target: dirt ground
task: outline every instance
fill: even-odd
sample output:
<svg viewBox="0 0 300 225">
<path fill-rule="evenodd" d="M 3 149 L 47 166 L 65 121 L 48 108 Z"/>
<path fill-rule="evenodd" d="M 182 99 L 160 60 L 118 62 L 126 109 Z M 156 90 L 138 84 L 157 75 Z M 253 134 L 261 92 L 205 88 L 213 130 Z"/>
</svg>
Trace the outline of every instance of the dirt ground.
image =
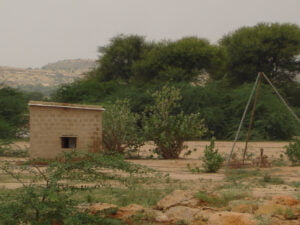
<svg viewBox="0 0 300 225">
<path fill-rule="evenodd" d="M 225 168 L 221 169 L 218 173 L 193 173 L 188 169 L 188 165 L 193 168 L 197 167 L 201 168 L 201 162 L 199 159 L 203 154 L 205 146 L 209 145 L 209 141 L 192 141 L 190 142 L 186 142 L 188 149 L 196 149 L 190 155 L 184 156 L 185 152 L 182 153 L 180 159 L 173 160 L 149 159 L 151 154 L 149 150 L 153 149 L 154 145 L 150 143 L 144 146 L 140 154 L 145 158 L 143 159 L 128 160 L 130 162 L 146 166 L 165 173 L 169 174 L 170 178 L 180 181 L 193 183 L 196 187 L 199 183 L 203 184 L 208 183 L 223 183 L 225 176 Z M 286 142 L 250 142 L 248 146 L 248 152 L 253 154 L 253 157 L 258 157 L 261 148 L 262 148 L 270 161 L 279 158 L 281 154 L 284 155 L 284 146 L 289 144 Z M 287 166 L 283 167 L 273 167 L 271 168 L 260 169 L 267 172 L 269 172 L 275 176 L 283 178 L 285 182 L 300 182 L 300 167 L 291 167 Z M 225 156 L 229 154 L 232 148 L 232 142 L 224 141 L 219 141 L 214 144 L 219 151 L 219 152 Z M 20 185 L 12 182 L 0 182 L 0 187 L 15 188 Z M 238 155 L 241 154 L 241 149 L 244 148 L 244 142 L 238 142 L 234 150 Z M 28 148 L 29 147 L 27 142 L 14 143 L 14 146 L 18 149 Z M 9 161 L 15 161 L 26 160 L 26 158 L 16 158 L 0 157 L 0 161 L 8 160 Z M 287 192 L 288 187 L 281 187 Z M 265 190 L 258 190 L 259 193 L 263 193 Z M 270 189 L 269 192 L 273 192 Z"/>
<path fill-rule="evenodd" d="M 192 167 L 201 167 L 201 161 L 198 159 L 203 156 L 203 152 L 206 146 L 211 143 L 207 141 L 190 141 L 185 143 L 191 151 L 195 149 L 190 155 L 185 156 L 186 151 L 182 152 L 180 159 L 172 160 L 151 159 L 135 160 L 128 160 L 134 163 L 140 164 L 163 172 L 169 173 L 171 178 L 182 180 L 190 180 L 207 179 L 216 181 L 220 181 L 224 179 L 224 168 L 219 172 L 215 174 L 204 173 L 196 174 L 191 173 L 188 169 L 188 164 Z M 280 158 L 280 155 L 284 155 L 284 147 L 288 145 L 288 142 L 249 142 L 247 152 L 255 157 L 259 156 L 261 147 L 264 149 L 264 154 L 267 155 L 270 161 Z M 300 181 L 300 168 L 294 167 L 287 167 L 285 168 L 281 167 L 281 175 L 286 176 L 290 179 L 296 181 Z M 216 141 L 215 144 L 215 148 L 225 157 L 230 154 L 232 147 L 233 143 L 229 141 Z M 148 144 L 143 147 L 141 155 L 146 157 L 151 155 L 150 150 L 154 148 L 154 144 Z M 243 148 L 244 148 L 245 144 L 244 142 L 237 142 L 233 152 L 240 156 Z"/>
</svg>

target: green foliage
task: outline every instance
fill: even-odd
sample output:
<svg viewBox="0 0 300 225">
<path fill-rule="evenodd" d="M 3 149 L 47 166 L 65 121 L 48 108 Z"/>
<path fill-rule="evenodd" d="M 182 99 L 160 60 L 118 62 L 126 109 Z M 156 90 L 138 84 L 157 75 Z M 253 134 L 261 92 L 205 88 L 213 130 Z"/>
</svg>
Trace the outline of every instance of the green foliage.
<svg viewBox="0 0 300 225">
<path fill-rule="evenodd" d="M 18 130 L 25 125 L 26 121 L 25 113 L 27 110 L 27 100 L 25 96 L 20 92 L 12 88 L 6 87 L 0 89 L 0 139 L 8 138 L 12 138 L 16 137 Z"/>
<path fill-rule="evenodd" d="M 69 84 L 62 85 L 52 96 L 52 100 L 62 102 L 79 103 L 77 102 L 86 103 L 92 103 L 102 101 L 106 97 L 113 94 L 118 88 L 121 88 L 118 82 L 113 81 L 105 82 L 98 82 L 94 79 L 82 79 L 84 80 L 79 80 Z"/>
<path fill-rule="evenodd" d="M 135 63 L 133 66 L 134 75 L 136 80 L 141 81 L 151 81 L 158 82 L 165 81 L 174 82 L 191 81 L 197 78 L 197 76 L 205 71 L 212 73 L 218 73 L 223 64 L 223 60 L 224 56 L 222 51 L 216 46 L 210 45 L 208 41 L 206 40 L 195 37 L 187 37 L 174 42 L 168 41 L 157 43 L 153 48 L 146 52 L 143 58 Z"/>
<path fill-rule="evenodd" d="M 209 194 L 205 192 L 201 191 L 196 193 L 195 196 L 195 197 L 208 204 L 216 207 L 223 207 L 227 206 L 230 201 L 235 200 L 244 199 L 244 198 L 249 196 L 249 194 L 248 190 L 234 189 L 229 190 L 221 191 L 219 195 L 215 195 Z"/>
<path fill-rule="evenodd" d="M 204 118 L 204 122 L 210 132 L 207 133 L 205 137 L 209 139 L 212 135 L 219 139 L 225 139 L 229 132 L 225 129 L 229 126 L 228 122 L 231 115 L 227 113 L 227 109 L 230 105 L 230 100 L 229 96 L 232 91 L 227 89 L 225 83 L 221 81 L 207 83 L 204 87 L 198 86 L 193 86 L 189 84 L 182 84 L 177 87 L 181 89 L 182 97 L 180 102 L 181 108 L 186 114 L 201 112 L 202 117 Z"/>
<path fill-rule="evenodd" d="M 131 112 L 129 105 L 129 101 L 125 99 L 121 101 L 119 100 L 113 104 L 107 107 L 104 113 L 103 124 L 103 143 L 107 153 L 115 153 L 124 154 L 126 150 L 126 152 L 130 154 L 130 152 L 134 151 L 136 152 L 143 144 L 143 140 L 139 130 L 140 130 L 137 124 L 139 119 L 138 115 Z"/>
<path fill-rule="evenodd" d="M 280 82 L 290 81 L 300 69 L 300 62 L 297 58 L 300 52 L 300 29 L 298 25 L 294 24 L 265 23 L 261 23 L 251 27 L 243 27 L 223 37 L 220 43 L 225 49 L 228 63 L 227 68 L 227 76 L 234 84 L 241 84 L 245 82 L 255 81 L 254 80 L 258 72 L 265 72 L 273 81 Z"/>
<path fill-rule="evenodd" d="M 38 159 L 33 160 L 24 165 L 17 168 L 13 165 L 6 163 L 1 165 L 0 169 L 11 176 L 24 186 L 16 192 L 12 194 L 2 195 L 0 199 L 0 224 L 6 225 L 19 224 L 45 225 L 58 224 L 66 224 L 70 225 L 77 224 L 88 224 L 92 225 L 101 224 L 107 224 L 109 225 L 120 224 L 118 221 L 99 217 L 98 218 L 85 212 L 79 212 L 76 207 L 78 203 L 72 196 L 78 192 L 78 188 L 69 188 L 65 185 L 65 181 L 72 182 L 73 186 L 82 182 L 92 182 L 100 186 L 107 184 L 113 180 L 121 185 L 126 185 L 127 183 L 134 174 L 144 174 L 148 171 L 142 167 L 131 164 L 118 157 L 77 151 L 65 153 L 56 161 L 48 161 L 49 165 L 44 170 L 35 164 L 41 161 Z M 120 174 L 121 171 L 130 175 L 125 177 Z M 32 175 L 24 179 L 24 173 Z"/>
<path fill-rule="evenodd" d="M 134 185 L 130 185 L 129 188 L 109 187 L 104 187 L 100 189 L 91 189 L 88 191 L 80 193 L 73 195 L 72 199 L 80 200 L 84 200 L 91 197 L 91 202 L 103 202 L 113 204 L 120 206 L 126 206 L 130 204 L 137 204 L 141 205 L 145 207 L 151 207 L 157 203 L 161 199 L 171 192 L 175 187 L 159 188 L 151 188 L 143 187 L 143 185 L 139 185 L 138 183 L 134 183 Z M 161 185 L 161 180 L 156 178 L 159 182 Z M 149 182 L 152 184 L 154 183 Z"/>
<path fill-rule="evenodd" d="M 154 99 L 154 105 L 148 106 L 147 109 L 147 116 L 144 122 L 144 131 L 146 136 L 149 140 L 153 140 L 157 148 L 156 150 L 159 155 L 166 159 L 174 158 L 178 158 L 182 150 L 185 148 L 184 143 L 188 139 L 201 137 L 206 130 L 203 124 L 203 121 L 198 113 L 186 115 L 181 111 L 178 112 L 179 102 L 181 98 L 180 94 L 180 90 L 173 87 L 164 86 L 161 90 L 154 92 L 152 95 Z"/>
<path fill-rule="evenodd" d="M 285 147 L 286 149 L 285 153 L 288 157 L 291 162 L 295 165 L 298 165 L 300 162 L 300 139 L 295 139 L 294 141 L 289 143 L 289 145 Z"/>
<path fill-rule="evenodd" d="M 246 179 L 255 177 L 260 176 L 261 176 L 261 171 L 258 169 L 252 170 L 254 169 L 234 169 L 227 171 L 226 176 L 226 180 L 232 182 L 236 184 L 239 182 L 241 182 Z"/>
<path fill-rule="evenodd" d="M 128 81 L 132 76 L 132 66 L 136 61 L 140 60 L 143 54 L 151 45 L 145 42 L 144 38 L 140 36 L 134 35 L 120 35 L 111 39 L 110 44 L 104 47 L 99 48 L 99 51 L 102 55 L 98 62 L 100 66 L 94 70 L 90 72 L 90 76 L 91 76 L 101 81 L 119 80 Z"/>
<path fill-rule="evenodd" d="M 205 147 L 204 154 L 204 155 L 201 159 L 203 163 L 203 166 L 206 172 L 212 172 L 214 173 L 218 171 L 221 167 L 224 160 L 220 153 L 219 154 L 218 149 L 215 149 L 215 140 L 213 139 L 211 139 L 210 145 Z"/>
<path fill-rule="evenodd" d="M 289 139 L 295 135 L 299 132 L 299 128 L 290 114 L 287 109 L 273 92 L 270 86 L 261 85 L 260 91 L 256 107 L 255 115 L 252 133 L 252 138 L 257 140 L 261 139 L 262 140 L 283 140 Z M 227 104 L 224 109 L 227 116 L 227 123 L 225 130 L 227 134 L 227 138 L 231 139 L 234 137 L 240 118 L 243 113 L 245 107 L 253 84 L 244 84 L 228 93 Z M 240 137 L 245 139 L 248 124 L 250 119 L 250 111 L 246 116 L 246 117 L 242 131 Z"/>
<path fill-rule="evenodd" d="M 111 39 L 109 45 L 100 48 L 101 57 L 98 62 L 99 66 L 90 72 L 88 76 L 95 78 L 100 81 L 121 80 L 126 83 L 131 82 L 141 82 L 150 81 L 155 83 L 163 81 L 177 82 L 194 80 L 197 76 L 205 71 L 219 75 L 223 69 L 224 61 L 224 51 L 217 46 L 212 45 L 206 40 L 195 37 L 187 37 L 177 41 L 165 41 L 156 43 L 150 42 L 146 42 L 143 37 L 135 35 L 120 35 Z"/>
</svg>

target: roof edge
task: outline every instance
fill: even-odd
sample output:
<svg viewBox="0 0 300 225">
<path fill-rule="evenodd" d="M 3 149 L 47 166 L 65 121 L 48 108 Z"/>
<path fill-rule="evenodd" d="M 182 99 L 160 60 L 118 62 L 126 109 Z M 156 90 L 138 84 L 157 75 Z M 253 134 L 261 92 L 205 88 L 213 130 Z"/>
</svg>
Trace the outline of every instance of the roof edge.
<svg viewBox="0 0 300 225">
<path fill-rule="evenodd" d="M 46 107 L 61 108 L 79 109 L 90 110 L 95 110 L 102 111 L 106 110 L 102 107 L 97 105 L 91 105 L 75 104 L 63 103 L 55 102 L 51 102 L 35 101 L 31 101 L 27 104 L 30 106 Z"/>
</svg>

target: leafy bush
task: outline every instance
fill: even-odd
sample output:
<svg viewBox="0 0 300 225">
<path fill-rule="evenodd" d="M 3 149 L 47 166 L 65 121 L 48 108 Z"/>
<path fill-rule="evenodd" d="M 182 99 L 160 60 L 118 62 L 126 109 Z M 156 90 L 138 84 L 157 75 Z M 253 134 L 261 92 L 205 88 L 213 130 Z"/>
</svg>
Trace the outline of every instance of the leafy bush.
<svg viewBox="0 0 300 225">
<path fill-rule="evenodd" d="M 206 172 L 217 172 L 221 167 L 224 160 L 220 153 L 218 153 L 218 149 L 215 149 L 215 142 L 213 138 L 210 143 L 210 145 L 206 146 L 204 152 L 204 156 L 201 158 L 203 162 L 203 166 Z"/>
<path fill-rule="evenodd" d="M 285 153 L 288 157 L 291 162 L 295 165 L 299 164 L 300 162 L 300 139 L 297 139 L 293 141 L 294 142 L 289 143 L 289 145 L 285 147 L 286 149 Z"/>
<path fill-rule="evenodd" d="M 94 181 L 92 182 L 100 186 L 107 184 L 113 180 L 121 185 L 125 185 L 129 182 L 132 176 L 125 176 L 120 173 L 114 173 L 114 171 L 121 171 L 131 175 L 148 172 L 142 167 L 125 162 L 121 157 L 102 155 L 101 154 L 75 151 L 77 152 L 66 152 L 56 161 L 48 161 L 49 165 L 44 169 L 34 165 L 40 161 L 37 159 L 29 162 L 25 165 L 17 167 L 8 163 L 1 164 L 0 170 L 10 175 L 24 186 L 14 193 L 0 196 L 0 224 L 7 225 L 19 225 L 23 224 L 40 225 L 62 224 L 69 225 L 91 224 L 89 225 L 104 224 L 110 225 L 121 224 L 118 220 L 96 217 L 85 212 L 79 212 L 77 208 L 78 202 L 71 197 L 78 192 L 81 188 L 67 188 L 65 181 L 70 181 L 73 185 Z"/>
<path fill-rule="evenodd" d="M 122 154 L 126 151 L 137 151 L 140 146 L 143 145 L 143 139 L 139 133 L 139 129 L 137 125 L 139 119 L 138 115 L 131 112 L 130 109 L 128 100 L 125 99 L 121 101 L 119 100 L 114 103 L 114 104 L 107 107 L 104 113 L 103 128 L 103 141 L 105 149 L 109 153 L 117 153 Z"/>
<path fill-rule="evenodd" d="M 206 130 L 203 124 L 203 121 L 199 113 L 191 114 L 187 115 L 182 112 L 177 112 L 179 106 L 178 102 L 181 100 L 180 90 L 173 87 L 164 86 L 161 90 L 154 92 L 152 95 L 154 99 L 154 104 L 146 108 L 146 114 L 144 124 L 144 129 L 146 137 L 154 142 L 157 148 L 156 149 L 157 153 L 166 159 L 174 158 L 178 158 L 181 152 L 187 146 L 184 146 L 184 141 L 193 138 L 201 137 Z"/>
</svg>

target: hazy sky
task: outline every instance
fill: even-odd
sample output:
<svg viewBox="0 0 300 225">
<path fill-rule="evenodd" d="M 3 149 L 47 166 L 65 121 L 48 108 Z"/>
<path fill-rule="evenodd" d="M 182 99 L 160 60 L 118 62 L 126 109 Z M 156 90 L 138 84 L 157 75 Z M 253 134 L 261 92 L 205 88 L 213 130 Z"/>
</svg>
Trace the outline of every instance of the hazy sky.
<svg viewBox="0 0 300 225">
<path fill-rule="evenodd" d="M 136 34 L 146 36 L 148 40 L 175 39 L 193 35 L 209 39 L 212 43 L 218 41 L 224 34 L 246 25 L 254 25 L 259 22 L 288 22 L 300 25 L 300 0 L 0 0 L 0 66 L 38 67 L 48 63 L 63 59 L 84 58 L 98 58 L 97 50 L 99 46 L 106 45 L 110 38 L 118 34 Z"/>
</svg>

